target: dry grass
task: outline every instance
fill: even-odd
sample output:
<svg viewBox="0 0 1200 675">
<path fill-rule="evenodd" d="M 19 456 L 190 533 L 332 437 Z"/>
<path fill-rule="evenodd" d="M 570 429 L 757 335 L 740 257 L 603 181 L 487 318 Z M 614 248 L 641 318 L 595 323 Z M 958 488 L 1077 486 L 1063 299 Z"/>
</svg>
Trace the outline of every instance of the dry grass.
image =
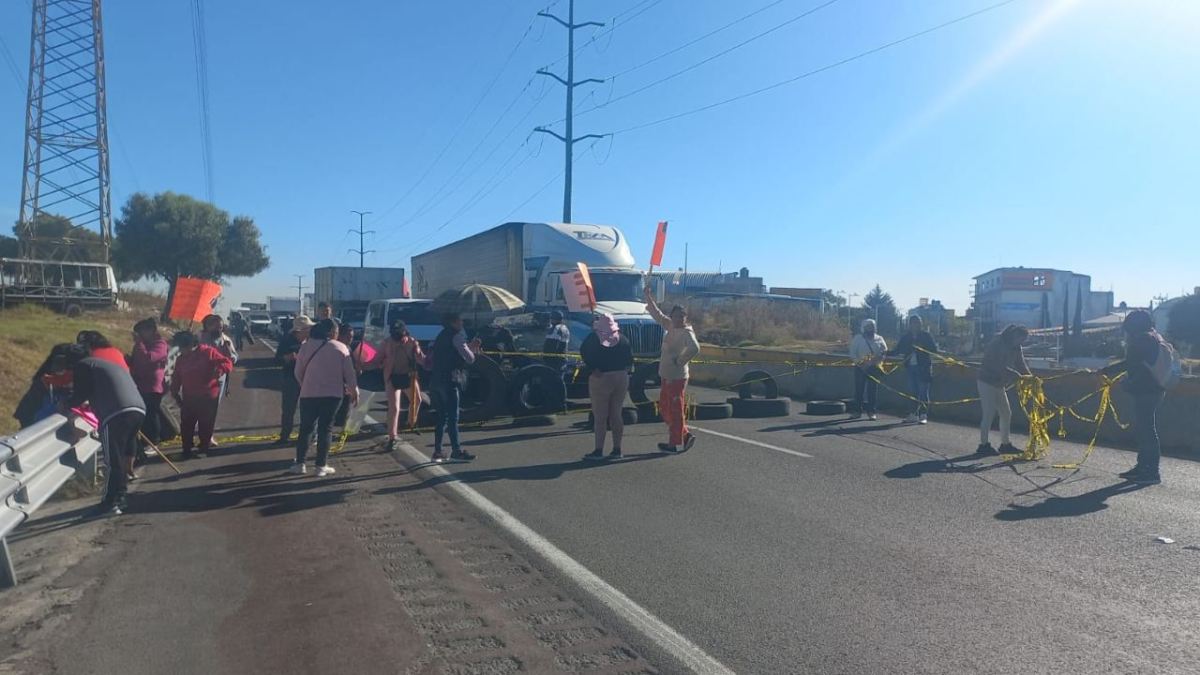
<svg viewBox="0 0 1200 675">
<path fill-rule="evenodd" d="M 848 332 L 844 323 L 829 315 L 824 315 L 802 304 L 782 304 L 769 301 L 748 299 L 705 306 L 697 302 L 690 303 L 689 314 L 701 341 L 710 344 L 735 347 L 768 346 L 823 351 L 846 342 Z"/>
<path fill-rule="evenodd" d="M 8 434 L 18 430 L 18 424 L 11 414 L 28 387 L 31 378 L 56 343 L 73 342 L 79 331 L 87 329 L 98 330 L 111 340 L 115 346 L 127 353 L 131 347 L 133 323 L 150 314 L 126 312 L 87 313 L 77 318 L 71 318 L 36 306 L 20 306 L 0 311 L 0 366 L 0 434 Z"/>
</svg>

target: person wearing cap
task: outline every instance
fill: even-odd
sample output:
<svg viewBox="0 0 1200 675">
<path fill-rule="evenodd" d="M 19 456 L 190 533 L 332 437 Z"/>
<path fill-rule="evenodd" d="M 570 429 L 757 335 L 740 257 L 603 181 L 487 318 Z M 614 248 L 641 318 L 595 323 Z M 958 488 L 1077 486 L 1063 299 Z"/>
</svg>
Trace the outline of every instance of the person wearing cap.
<svg viewBox="0 0 1200 675">
<path fill-rule="evenodd" d="M 275 359 L 281 370 L 280 382 L 281 400 L 281 418 L 280 435 L 277 441 L 279 445 L 287 445 L 294 427 L 300 392 L 300 384 L 296 379 L 294 373 L 296 357 L 303 343 L 307 340 L 314 321 L 306 315 L 301 315 L 294 318 L 292 330 L 281 337 L 275 352 Z"/>
<path fill-rule="evenodd" d="M 567 352 L 571 337 L 569 328 L 564 321 L 564 316 L 561 311 L 555 310 L 550 313 L 550 325 L 545 336 L 543 347 L 543 353 L 547 355 L 543 359 L 545 364 L 560 369 L 566 360 L 561 356 Z"/>
<path fill-rule="evenodd" d="M 589 372 L 588 383 L 592 412 L 595 442 L 593 451 L 583 458 L 594 462 L 603 459 L 606 434 L 611 431 L 613 439 L 613 447 L 608 459 L 618 459 L 622 457 L 623 422 L 622 412 L 629 385 L 629 374 L 634 362 L 630 341 L 620 331 L 619 326 L 611 314 L 597 314 L 593 323 L 593 332 L 584 340 L 580 351 L 582 360 Z"/>
<path fill-rule="evenodd" d="M 878 334 L 875 320 L 866 318 L 863 322 L 859 333 L 853 337 L 850 346 L 850 357 L 854 364 L 856 411 L 851 415 L 851 419 L 860 419 L 865 413 L 871 421 L 877 419 L 876 412 L 878 381 L 883 375 L 880 366 L 887 351 L 887 345 L 884 339 Z"/>
</svg>

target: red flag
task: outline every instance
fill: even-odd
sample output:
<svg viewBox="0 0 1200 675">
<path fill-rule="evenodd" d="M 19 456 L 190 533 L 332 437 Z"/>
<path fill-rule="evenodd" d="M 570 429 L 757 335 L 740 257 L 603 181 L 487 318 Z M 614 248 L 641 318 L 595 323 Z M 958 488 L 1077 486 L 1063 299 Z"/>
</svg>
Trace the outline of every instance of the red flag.
<svg viewBox="0 0 1200 675">
<path fill-rule="evenodd" d="M 178 320 L 199 321 L 214 311 L 215 303 L 222 291 L 222 287 L 215 282 L 207 280 L 180 276 L 177 280 L 171 306 L 168 312 L 169 318 Z"/>
<path fill-rule="evenodd" d="M 402 297 L 407 299 L 411 297 L 411 292 L 407 276 L 403 276 L 402 279 Z"/>
<path fill-rule="evenodd" d="M 662 258 L 665 246 L 667 230 L 668 225 L 667 221 L 660 221 L 658 224 L 655 242 L 650 262 L 650 266 L 661 266 L 662 262 Z"/>
</svg>

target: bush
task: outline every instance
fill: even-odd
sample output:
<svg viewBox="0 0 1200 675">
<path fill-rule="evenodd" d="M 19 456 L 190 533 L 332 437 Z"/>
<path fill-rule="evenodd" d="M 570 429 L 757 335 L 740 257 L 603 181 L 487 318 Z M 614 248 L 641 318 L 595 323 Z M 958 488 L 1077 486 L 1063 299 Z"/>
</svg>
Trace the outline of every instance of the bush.
<svg viewBox="0 0 1200 675">
<path fill-rule="evenodd" d="M 738 299 L 715 303 L 692 300 L 689 304 L 689 315 L 701 342 L 723 346 L 793 346 L 806 342 L 845 342 L 848 330 L 843 322 L 830 315 L 823 315 L 805 304 L 751 299 Z"/>
</svg>

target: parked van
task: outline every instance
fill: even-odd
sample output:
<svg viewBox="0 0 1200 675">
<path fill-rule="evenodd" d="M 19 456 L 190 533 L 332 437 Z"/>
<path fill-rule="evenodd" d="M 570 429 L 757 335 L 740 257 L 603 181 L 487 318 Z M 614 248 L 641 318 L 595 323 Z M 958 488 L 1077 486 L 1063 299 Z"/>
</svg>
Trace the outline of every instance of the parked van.
<svg viewBox="0 0 1200 675">
<path fill-rule="evenodd" d="M 106 264 L 23 259 L 0 258 L 0 308 L 22 303 L 39 304 L 62 312 L 70 316 L 77 316 L 87 309 L 102 310 L 111 309 L 117 305 L 117 283 L 111 266 Z"/>
<path fill-rule="evenodd" d="M 411 335 L 424 345 L 435 340 L 442 328 L 440 317 L 431 310 L 432 300 L 424 299 L 393 298 L 370 301 L 367 308 L 363 339 L 377 349 L 388 336 L 392 323 L 398 319 L 405 322 Z"/>
</svg>

